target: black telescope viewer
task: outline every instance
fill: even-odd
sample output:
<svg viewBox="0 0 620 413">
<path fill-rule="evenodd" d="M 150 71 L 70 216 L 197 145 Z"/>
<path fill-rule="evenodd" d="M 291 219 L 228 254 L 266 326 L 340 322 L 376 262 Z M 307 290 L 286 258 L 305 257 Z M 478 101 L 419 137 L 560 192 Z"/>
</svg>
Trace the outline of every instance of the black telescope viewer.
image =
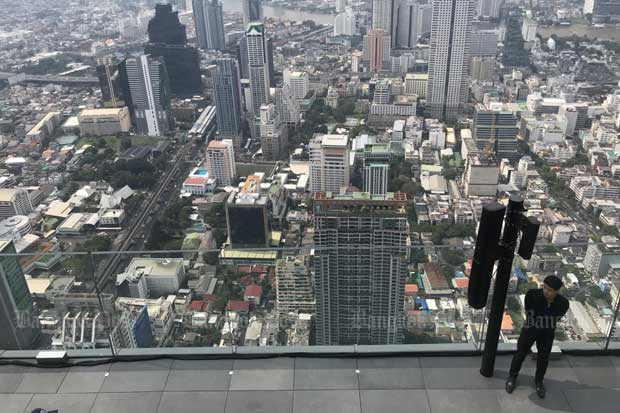
<svg viewBox="0 0 620 413">
<path fill-rule="evenodd" d="M 521 240 L 519 244 L 518 255 L 525 259 L 531 258 L 538 233 L 540 224 L 536 218 L 524 216 L 524 201 L 521 195 L 512 195 L 507 206 L 497 203 L 490 203 L 483 207 L 476 243 L 468 290 L 468 304 L 475 309 L 481 309 L 486 305 L 495 263 L 498 260 L 494 292 L 492 299 L 480 373 L 484 376 L 489 377 L 493 376 L 495 360 L 513 260 L 519 236 L 521 233 Z"/>
</svg>

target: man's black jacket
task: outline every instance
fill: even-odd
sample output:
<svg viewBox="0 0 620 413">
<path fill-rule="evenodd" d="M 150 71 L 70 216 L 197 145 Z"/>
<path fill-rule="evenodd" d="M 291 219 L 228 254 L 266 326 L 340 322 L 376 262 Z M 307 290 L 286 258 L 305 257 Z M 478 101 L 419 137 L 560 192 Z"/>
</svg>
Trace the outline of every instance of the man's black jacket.
<svg viewBox="0 0 620 413">
<path fill-rule="evenodd" d="M 529 329 L 534 329 L 540 332 L 546 332 L 553 333 L 560 319 L 565 315 L 569 308 L 569 301 L 559 293 L 555 298 L 553 302 L 549 305 L 543 293 L 543 289 L 531 289 L 526 293 L 525 300 L 526 319 L 523 327 Z"/>
</svg>

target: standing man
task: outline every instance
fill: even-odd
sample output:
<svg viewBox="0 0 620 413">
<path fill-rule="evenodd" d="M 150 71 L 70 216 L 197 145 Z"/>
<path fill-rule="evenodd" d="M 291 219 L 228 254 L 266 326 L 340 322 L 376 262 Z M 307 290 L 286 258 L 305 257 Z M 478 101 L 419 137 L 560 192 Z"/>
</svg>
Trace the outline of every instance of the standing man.
<svg viewBox="0 0 620 413">
<path fill-rule="evenodd" d="M 550 275 L 544 279 L 543 289 L 532 289 L 527 292 L 525 299 L 526 320 L 519 337 L 517 347 L 517 352 L 514 356 L 511 365 L 508 379 L 506 383 L 506 391 L 511 394 L 516 386 L 516 380 L 522 364 L 532 345 L 536 342 L 538 352 L 535 378 L 536 392 L 540 398 L 544 398 L 546 392 L 543 381 L 554 339 L 556 325 L 569 309 L 569 301 L 559 293 L 562 283 L 561 279 L 554 275 Z"/>
</svg>

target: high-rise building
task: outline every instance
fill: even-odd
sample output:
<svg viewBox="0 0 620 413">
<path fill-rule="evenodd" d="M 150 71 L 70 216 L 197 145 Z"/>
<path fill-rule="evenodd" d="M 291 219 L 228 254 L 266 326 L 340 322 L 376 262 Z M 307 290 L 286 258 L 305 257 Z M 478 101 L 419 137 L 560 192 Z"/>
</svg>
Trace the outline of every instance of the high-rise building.
<svg viewBox="0 0 620 413">
<path fill-rule="evenodd" d="M 12 240 L 0 240 L 0 332 L 0 348 L 7 350 L 26 350 L 33 349 L 39 334 L 34 322 L 37 316 L 29 289 Z"/>
<path fill-rule="evenodd" d="M 350 180 L 349 154 L 348 137 L 345 135 L 328 135 L 316 134 L 310 142 L 310 189 L 312 193 L 321 192 L 333 192 L 338 193 L 341 189 L 349 186 Z"/>
<path fill-rule="evenodd" d="M 514 112 L 505 108 L 504 104 L 497 102 L 493 102 L 488 105 L 477 104 L 475 108 L 472 135 L 478 149 L 482 151 L 492 152 L 498 160 L 505 158 L 512 160 L 517 160 L 520 156 L 517 148 L 518 120 Z"/>
<path fill-rule="evenodd" d="M 232 184 L 236 176 L 236 167 L 234 155 L 234 145 L 232 141 L 225 139 L 220 141 L 216 140 L 209 142 L 206 153 L 206 164 L 210 177 L 216 178 L 218 185 L 228 186 Z"/>
<path fill-rule="evenodd" d="M 263 8 L 261 0 L 242 0 L 244 27 L 253 22 L 262 22 L 264 18 Z"/>
<path fill-rule="evenodd" d="M 315 254 L 313 260 L 315 276 L 316 306 L 316 344 L 321 345 L 383 344 L 398 344 L 403 342 L 404 285 L 407 274 L 408 250 L 408 225 L 406 215 L 406 195 L 402 193 L 390 193 L 384 196 L 372 196 L 362 193 L 344 194 L 320 192 L 314 195 L 314 242 Z"/>
<path fill-rule="evenodd" d="M 514 10 L 509 12 L 506 22 L 506 30 L 503 44 L 504 44 L 502 59 L 502 63 L 506 68 L 525 67 L 529 66 L 530 62 L 529 57 L 529 52 L 525 49 L 522 31 L 521 17 L 520 12 Z"/>
<path fill-rule="evenodd" d="M 394 46 L 398 48 L 413 48 L 416 46 L 418 39 L 421 34 L 420 28 L 418 24 L 419 12 L 420 5 L 417 0 L 401 0 L 398 6 L 398 11 L 396 23 L 397 25 L 394 37 Z"/>
<path fill-rule="evenodd" d="M 280 116 L 280 122 L 291 125 L 297 125 L 300 120 L 300 105 L 293 95 L 288 84 L 284 83 L 281 87 L 275 88 L 274 97 L 277 112 Z"/>
<path fill-rule="evenodd" d="M 229 241 L 232 248 L 236 248 L 269 247 L 271 242 L 271 233 L 269 217 L 269 199 L 267 195 L 254 192 L 242 192 L 232 191 L 227 199 L 225 206 Z"/>
<path fill-rule="evenodd" d="M 278 313 L 281 317 L 292 313 L 294 314 L 303 313 L 314 314 L 315 310 L 315 300 L 313 288 L 313 283 L 309 267 L 306 262 L 307 258 L 303 256 L 288 256 L 276 262 L 276 286 L 277 308 Z"/>
<path fill-rule="evenodd" d="M 0 191 L 0 221 L 17 215 L 29 215 L 33 210 L 33 206 L 26 190 L 18 188 L 2 188 Z"/>
<path fill-rule="evenodd" d="M 522 26 L 522 36 L 525 42 L 531 42 L 535 41 L 536 37 L 537 25 L 537 21 L 529 18 L 524 18 Z"/>
<path fill-rule="evenodd" d="M 177 11 L 173 12 L 171 4 L 157 4 L 155 16 L 149 21 L 148 28 L 149 41 L 145 46 L 145 53 L 153 57 L 163 57 L 170 81 L 170 93 L 181 96 L 189 96 L 200 95 L 202 91 L 199 54 L 197 49 L 188 46 L 185 26 L 180 23 Z"/>
<path fill-rule="evenodd" d="M 364 168 L 364 192 L 368 192 L 372 195 L 384 195 L 387 193 L 389 173 L 389 164 L 385 162 L 365 161 Z"/>
<path fill-rule="evenodd" d="M 479 22 L 473 25 L 471 37 L 471 49 L 470 56 L 487 57 L 495 58 L 498 50 L 499 36 L 499 30 L 495 27 L 489 27 L 490 25 Z"/>
<path fill-rule="evenodd" d="M 223 14 L 223 8 L 222 3 L 218 0 L 192 0 L 193 4 L 193 14 L 196 31 L 196 35 L 198 43 L 198 47 L 202 49 L 209 49 L 222 50 L 226 47 L 225 40 L 225 36 Z"/>
<path fill-rule="evenodd" d="M 260 111 L 259 129 L 263 158 L 266 160 L 279 160 L 285 155 L 287 147 L 287 127 L 281 120 L 280 115 L 276 112 L 274 104 L 266 104 L 261 106 Z"/>
<path fill-rule="evenodd" d="M 394 21 L 397 15 L 398 11 L 394 4 L 399 0 L 372 0 L 372 29 L 379 29 L 384 30 L 387 34 L 392 34 L 393 27 L 395 26 Z"/>
<path fill-rule="evenodd" d="M 435 0 L 432 4 L 433 9 L 431 33 L 429 66 L 428 70 L 429 76 L 427 94 L 427 108 L 432 118 L 452 118 L 462 110 L 467 98 L 472 20 L 475 2 L 471 0 Z"/>
<path fill-rule="evenodd" d="M 284 83 L 290 87 L 291 93 L 295 99 L 300 100 L 305 99 L 310 89 L 309 82 L 309 76 L 307 72 L 303 71 L 292 72 L 287 70 L 283 71 L 283 77 Z"/>
<path fill-rule="evenodd" d="M 96 69 L 102 94 L 102 103 L 104 107 L 109 107 L 114 108 L 126 106 L 131 107 L 131 102 L 128 84 L 124 67 L 124 61 L 119 63 L 114 62 L 110 62 L 98 65 Z"/>
<path fill-rule="evenodd" d="M 334 20 L 334 36 L 351 36 L 357 33 L 357 20 L 355 15 L 351 9 L 347 9 L 347 10 L 337 14 Z"/>
<path fill-rule="evenodd" d="M 493 18 L 495 19 L 499 18 L 500 14 L 500 10 L 502 5 L 503 0 L 479 0 L 477 8 L 477 15 L 483 17 Z"/>
<path fill-rule="evenodd" d="M 216 60 L 216 67 L 213 76 L 213 80 L 214 102 L 216 107 L 218 130 L 220 138 L 229 138 L 233 140 L 236 149 L 240 149 L 241 145 L 242 109 L 242 102 L 239 69 L 236 60 L 231 58 L 224 58 Z"/>
<path fill-rule="evenodd" d="M 126 59 L 125 65 L 132 102 L 136 128 L 139 134 L 151 136 L 163 136 L 168 130 L 173 120 L 171 111 L 169 81 L 166 67 L 162 58 L 154 58 L 148 55 L 143 55 L 138 57 Z"/>
<path fill-rule="evenodd" d="M 336 0 L 335 5 L 336 13 L 340 13 L 344 11 L 347 5 L 347 0 Z"/>
<path fill-rule="evenodd" d="M 250 23 L 246 31 L 245 38 L 246 49 L 248 58 L 248 72 L 252 97 L 252 107 L 250 111 L 257 115 L 262 105 L 269 102 L 270 77 L 268 57 L 268 51 L 267 38 L 264 25 L 261 23 Z"/>
<path fill-rule="evenodd" d="M 368 64 L 369 70 L 373 72 L 380 71 L 385 68 L 389 67 L 391 58 L 391 37 L 383 29 L 372 29 L 363 39 L 363 45 L 364 59 Z"/>
</svg>

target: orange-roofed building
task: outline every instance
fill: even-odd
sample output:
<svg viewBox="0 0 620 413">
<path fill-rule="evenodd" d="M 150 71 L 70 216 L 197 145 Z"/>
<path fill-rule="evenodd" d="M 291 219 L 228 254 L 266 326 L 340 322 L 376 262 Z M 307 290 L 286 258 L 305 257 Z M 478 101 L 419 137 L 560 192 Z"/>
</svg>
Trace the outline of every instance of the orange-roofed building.
<svg viewBox="0 0 620 413">
<path fill-rule="evenodd" d="M 469 278 L 462 277 L 452 278 L 452 283 L 454 287 L 455 288 L 460 290 L 467 293 L 469 281 Z"/>
<path fill-rule="evenodd" d="M 471 258 L 464 263 L 464 271 L 465 275 L 469 277 L 470 276 L 473 263 L 473 261 Z"/>
<path fill-rule="evenodd" d="M 510 334 L 513 333 L 514 329 L 514 325 L 513 321 L 511 317 L 508 313 L 504 313 L 502 320 L 501 327 L 502 332 Z"/>
<path fill-rule="evenodd" d="M 418 294 L 419 289 L 418 285 L 413 283 L 408 283 L 410 284 L 405 284 L 405 295 L 410 296 L 414 296 Z"/>
</svg>

